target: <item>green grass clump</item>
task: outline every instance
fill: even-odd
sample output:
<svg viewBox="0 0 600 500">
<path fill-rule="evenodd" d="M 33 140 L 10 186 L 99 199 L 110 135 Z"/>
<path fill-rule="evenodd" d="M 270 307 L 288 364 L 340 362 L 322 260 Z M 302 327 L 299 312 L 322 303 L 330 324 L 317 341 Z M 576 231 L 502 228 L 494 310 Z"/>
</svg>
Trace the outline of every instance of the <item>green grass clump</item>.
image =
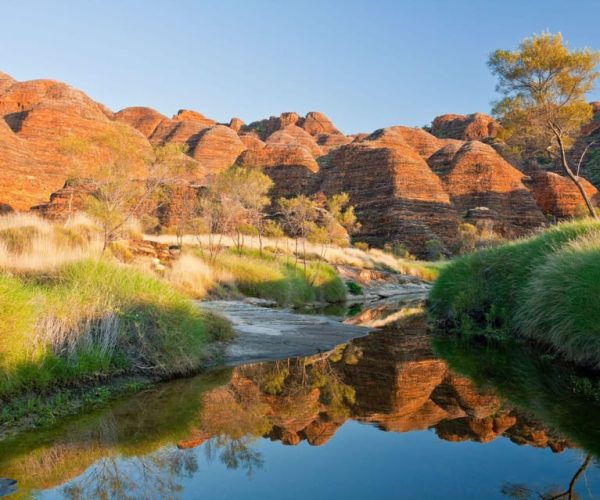
<svg viewBox="0 0 600 500">
<path fill-rule="evenodd" d="M 201 311 L 184 296 L 156 278 L 137 270 L 103 261 L 85 260 L 61 266 L 58 270 L 43 275 L 37 274 L 14 276 L 0 274 L 0 398 L 27 389 L 39 390 L 50 386 L 109 375 L 117 371 L 167 376 L 188 373 L 197 368 L 201 362 L 205 345 L 219 335 L 230 333 L 225 323 Z"/>
<path fill-rule="evenodd" d="M 214 265 L 217 274 L 226 273 L 230 275 L 236 288 L 244 295 L 272 300 L 283 305 L 299 305 L 314 302 L 340 302 L 345 300 L 346 294 L 345 286 L 333 267 L 323 262 L 313 261 L 307 262 L 306 273 L 301 262 L 296 263 L 294 259 L 277 256 L 271 253 L 263 251 L 262 256 L 258 251 L 250 250 L 244 250 L 239 254 L 233 251 L 225 252 L 219 255 Z"/>
<path fill-rule="evenodd" d="M 558 225 L 531 238 L 484 250 L 455 260 L 443 269 L 430 294 L 430 311 L 438 323 L 457 329 L 464 333 L 483 333 L 503 336 L 521 334 L 554 349 L 571 361 L 600 363 L 600 317 L 597 310 L 597 299 L 600 288 L 600 224 L 589 221 L 578 221 Z"/>
<path fill-rule="evenodd" d="M 598 299 L 600 295 L 600 231 L 580 238 L 550 257 L 541 265 L 535 269 L 525 290 L 526 299 L 517 310 L 516 319 L 520 332 L 527 337 L 547 343 L 569 360 L 579 363 L 600 365 L 600 305 Z"/>
<path fill-rule="evenodd" d="M 430 293 L 430 309 L 436 319 L 464 330 L 513 330 L 516 326 L 514 318 L 517 307 L 524 302 L 526 295 L 525 289 L 534 270 L 545 261 L 547 257 L 570 242 L 595 230 L 600 230 L 600 224 L 587 221 L 578 221 L 558 225 L 533 237 L 484 250 L 456 259 L 443 268 Z"/>
</svg>

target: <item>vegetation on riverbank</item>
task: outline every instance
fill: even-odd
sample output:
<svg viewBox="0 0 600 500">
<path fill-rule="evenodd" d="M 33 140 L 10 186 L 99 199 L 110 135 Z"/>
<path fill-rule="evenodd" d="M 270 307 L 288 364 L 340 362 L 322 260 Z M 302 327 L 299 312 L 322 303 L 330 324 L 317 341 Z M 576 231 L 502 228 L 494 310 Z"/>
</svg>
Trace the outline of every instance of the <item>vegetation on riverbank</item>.
<svg viewBox="0 0 600 500">
<path fill-rule="evenodd" d="M 527 337 L 558 352 L 566 359 L 580 363 L 600 366 L 600 309 L 597 302 L 600 286 L 600 223 L 584 220 L 560 224 L 533 237 L 482 251 L 457 259 L 443 269 L 430 294 L 430 311 L 437 322 L 465 333 L 477 332 L 492 335 L 519 335 Z"/>
<path fill-rule="evenodd" d="M 84 260 L 62 265 L 55 270 L 43 273 L 0 274 L 0 396 L 26 389 L 42 390 L 52 385 L 61 384 L 123 372 L 146 373 L 168 377 L 188 373 L 199 367 L 206 343 L 229 332 L 224 322 L 194 306 L 185 296 L 163 282 L 138 270 L 105 261 Z"/>
</svg>

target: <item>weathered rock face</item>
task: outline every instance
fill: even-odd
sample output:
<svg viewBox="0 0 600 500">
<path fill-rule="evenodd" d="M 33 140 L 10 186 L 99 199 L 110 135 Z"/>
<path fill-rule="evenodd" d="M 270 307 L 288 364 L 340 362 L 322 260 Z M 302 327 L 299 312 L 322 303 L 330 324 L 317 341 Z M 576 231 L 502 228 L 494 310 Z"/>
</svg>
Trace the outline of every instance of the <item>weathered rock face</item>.
<svg viewBox="0 0 600 500">
<path fill-rule="evenodd" d="M 500 129 L 499 125 L 491 116 L 480 113 L 467 115 L 447 114 L 436 117 L 433 121 L 431 130 L 433 135 L 440 138 L 449 138 L 470 141 L 474 140 L 483 141 L 484 139 L 493 138 L 497 136 Z"/>
<path fill-rule="evenodd" d="M 236 132 L 239 132 L 241 128 L 245 125 L 243 121 L 239 118 L 235 117 L 231 119 L 229 123 L 229 127 Z"/>
<path fill-rule="evenodd" d="M 507 236 L 524 234 L 544 223 L 543 213 L 562 218 L 577 214 L 582 203 L 577 192 L 567 179 L 553 175 L 536 175 L 531 181 L 489 147 L 475 140 L 494 136 L 499 128 L 488 115 L 444 115 L 433 120 L 433 135 L 422 129 L 398 126 L 378 130 L 370 134 L 343 135 L 323 113 L 311 112 L 303 117 L 293 111 L 245 125 L 238 117 L 223 125 L 193 110 L 180 110 L 172 119 L 146 107 L 130 107 L 115 113 L 78 90 L 59 82 L 48 80 L 19 82 L 0 72 L 0 203 L 22 210 L 46 202 L 51 193 L 57 192 L 72 173 L 72 163 L 61 147 L 62 138 L 75 137 L 87 139 L 103 136 L 120 126 L 147 156 L 151 156 L 151 145 L 185 144 L 197 168 L 185 179 L 192 184 L 205 183 L 208 178 L 234 164 L 263 169 L 274 181 L 273 198 L 303 194 L 349 192 L 362 226 L 357 238 L 378 245 L 394 240 L 405 243 L 412 252 L 423 255 L 429 241 L 438 240 L 450 250 L 457 236 L 457 224 L 474 213 L 484 214 L 495 230 Z M 95 150 L 79 163 L 95 168 L 107 161 L 109 152 Z M 589 135 L 575 149 L 583 147 L 600 133 L 600 105 L 598 116 L 582 133 Z M 167 221 L 182 219 L 175 213 L 181 203 L 172 203 L 170 215 L 162 218 Z M 140 163 L 129 175 L 143 177 L 144 171 Z M 50 202 L 60 205 L 63 193 L 58 193 Z M 583 172 L 592 170 L 591 161 L 583 164 Z M 49 213 L 63 211 L 62 207 L 44 209 Z M 596 197 L 597 192 L 587 185 L 591 196 Z"/>
<path fill-rule="evenodd" d="M 328 194 L 347 192 L 360 220 L 363 225 L 360 238 L 374 245 L 380 245 L 384 242 L 398 240 L 408 243 L 411 250 L 420 253 L 425 253 L 428 240 L 439 239 L 448 245 L 452 244 L 458 222 L 455 212 L 438 176 L 434 174 L 423 159 L 411 148 L 402 144 L 371 140 L 366 140 L 346 145 L 331 153 L 321 173 L 322 182 L 319 189 Z"/>
<path fill-rule="evenodd" d="M 116 124 L 108 118 L 105 108 L 92 100 L 82 92 L 62 83 L 50 80 L 38 80 L 26 82 L 15 82 L 7 86 L 4 78 L 4 89 L 0 95 L 0 118 L 3 123 L 0 132 L 5 148 L 0 149 L 0 162 L 4 165 L 1 182 L 8 189 L 0 194 L 0 201 L 21 209 L 46 201 L 51 193 L 60 188 L 72 173 L 69 159 L 62 150 L 61 141 L 69 136 L 87 139 L 104 136 L 115 130 Z M 83 161 L 93 169 L 99 167 L 107 158 L 108 150 L 96 150 L 87 154 Z M 140 150 L 149 152 L 150 148 L 146 139 L 134 129 L 127 127 L 126 132 Z M 16 137 L 10 135 L 6 124 Z M 139 172 L 142 173 L 142 165 L 138 164 Z"/>
<path fill-rule="evenodd" d="M 461 216 L 466 215 L 469 210 L 478 207 L 486 207 L 496 214 L 497 222 L 496 231 L 507 236 L 523 235 L 544 223 L 546 219 L 536 204 L 536 200 L 523 183 L 524 174 L 502 159 L 493 148 L 478 141 L 469 141 L 458 149 L 449 163 L 447 161 L 455 145 L 447 146 L 433 157 L 431 163 L 440 176 L 453 204 Z"/>
<path fill-rule="evenodd" d="M 587 210 L 581 194 L 575 184 L 568 178 L 552 172 L 539 171 L 531 176 L 531 180 L 528 184 L 532 194 L 541 210 L 545 214 L 551 215 L 559 219 L 562 219 L 585 214 Z M 582 183 L 586 192 L 594 204 L 600 204 L 600 195 L 597 189 L 590 183 L 582 178 Z"/>
<path fill-rule="evenodd" d="M 144 107 L 128 107 L 114 114 L 114 120 L 125 123 L 140 131 L 145 137 L 150 138 L 153 134 L 161 122 L 169 119 L 160 113 L 150 108 Z"/>
<path fill-rule="evenodd" d="M 600 189 L 600 101 L 591 103 L 593 110 L 593 117 L 591 121 L 583 127 L 568 156 L 574 171 L 581 161 L 580 173 L 591 182 L 595 187 Z M 559 166 L 556 171 L 561 172 Z"/>
<path fill-rule="evenodd" d="M 202 114 L 188 110 L 181 110 L 171 119 L 166 119 L 161 121 L 155 129 L 149 139 L 152 144 L 163 145 L 167 143 L 184 144 L 189 144 L 194 142 L 202 131 L 215 125 L 216 121 L 206 118 Z"/>
<path fill-rule="evenodd" d="M 316 158 L 322 155 L 323 153 L 322 149 L 318 146 L 314 138 L 301 128 L 295 125 L 288 125 L 288 126 L 271 134 L 266 140 L 266 144 L 270 144 L 289 145 L 294 146 L 298 145 L 303 147 L 310 152 L 312 156 Z"/>
<path fill-rule="evenodd" d="M 215 126 L 205 129 L 192 138 L 188 139 L 189 153 L 198 163 L 200 171 L 203 176 L 217 173 L 231 167 L 242 152 L 246 150 L 246 147 L 237 134 L 229 127 L 222 125 L 215 125 Z"/>
<path fill-rule="evenodd" d="M 262 149 L 252 150 L 247 150 L 239 156 L 237 162 L 240 166 L 261 168 L 273 179 L 274 185 L 271 195 L 275 198 L 282 196 L 290 196 L 313 191 L 317 178 L 316 174 L 319 170 L 319 166 L 309 150 L 298 144 L 267 143 Z"/>
<path fill-rule="evenodd" d="M 25 210 L 38 201 L 38 193 L 48 181 L 39 175 L 39 166 L 26 141 L 18 137 L 4 121 L 0 119 L 0 203 L 18 210 Z"/>
<path fill-rule="evenodd" d="M 313 111 L 308 113 L 305 118 L 301 121 L 300 126 L 308 133 L 313 136 L 330 135 L 341 135 L 341 133 L 333 124 L 329 118 L 322 113 Z"/>
</svg>

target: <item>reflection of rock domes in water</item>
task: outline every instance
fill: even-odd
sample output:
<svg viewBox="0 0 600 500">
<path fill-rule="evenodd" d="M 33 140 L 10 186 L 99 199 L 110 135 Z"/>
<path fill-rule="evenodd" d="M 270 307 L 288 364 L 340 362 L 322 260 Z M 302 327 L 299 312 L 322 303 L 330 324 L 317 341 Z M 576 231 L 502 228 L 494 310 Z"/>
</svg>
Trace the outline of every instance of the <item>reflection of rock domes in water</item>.
<svg viewBox="0 0 600 500">
<path fill-rule="evenodd" d="M 347 420 L 351 419 L 376 425 L 384 431 L 405 432 L 434 428 L 440 438 L 450 441 L 465 441 L 490 442 L 503 434 L 517 444 L 550 448 L 554 451 L 562 451 L 568 443 L 522 413 L 510 407 L 497 395 L 479 391 L 469 379 L 454 374 L 445 362 L 434 355 L 423 314 L 416 314 L 404 318 L 402 330 L 390 328 L 353 341 L 327 354 L 290 362 L 249 365 L 235 369 L 230 383 L 203 394 L 200 428 L 193 432 L 203 438 L 196 441 L 199 446 L 210 436 L 265 435 L 286 445 L 298 445 L 302 440 L 316 446 L 326 444 Z M 195 441 L 193 437 L 179 444 L 187 448 Z"/>
</svg>

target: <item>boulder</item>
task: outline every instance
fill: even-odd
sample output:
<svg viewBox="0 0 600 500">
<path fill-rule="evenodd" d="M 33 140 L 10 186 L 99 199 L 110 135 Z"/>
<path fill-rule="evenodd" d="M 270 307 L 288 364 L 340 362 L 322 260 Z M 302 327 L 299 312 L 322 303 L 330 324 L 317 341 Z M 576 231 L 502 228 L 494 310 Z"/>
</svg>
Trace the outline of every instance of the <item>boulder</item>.
<svg viewBox="0 0 600 500">
<path fill-rule="evenodd" d="M 229 123 L 229 127 L 236 132 L 239 132 L 241 128 L 245 125 L 243 121 L 239 118 L 235 117 L 231 119 Z"/>
<path fill-rule="evenodd" d="M 301 127 L 309 134 L 316 137 L 324 134 L 331 135 L 342 135 L 340 131 L 336 128 L 329 118 L 322 113 L 315 111 L 308 113 L 301 121 Z"/>
</svg>

